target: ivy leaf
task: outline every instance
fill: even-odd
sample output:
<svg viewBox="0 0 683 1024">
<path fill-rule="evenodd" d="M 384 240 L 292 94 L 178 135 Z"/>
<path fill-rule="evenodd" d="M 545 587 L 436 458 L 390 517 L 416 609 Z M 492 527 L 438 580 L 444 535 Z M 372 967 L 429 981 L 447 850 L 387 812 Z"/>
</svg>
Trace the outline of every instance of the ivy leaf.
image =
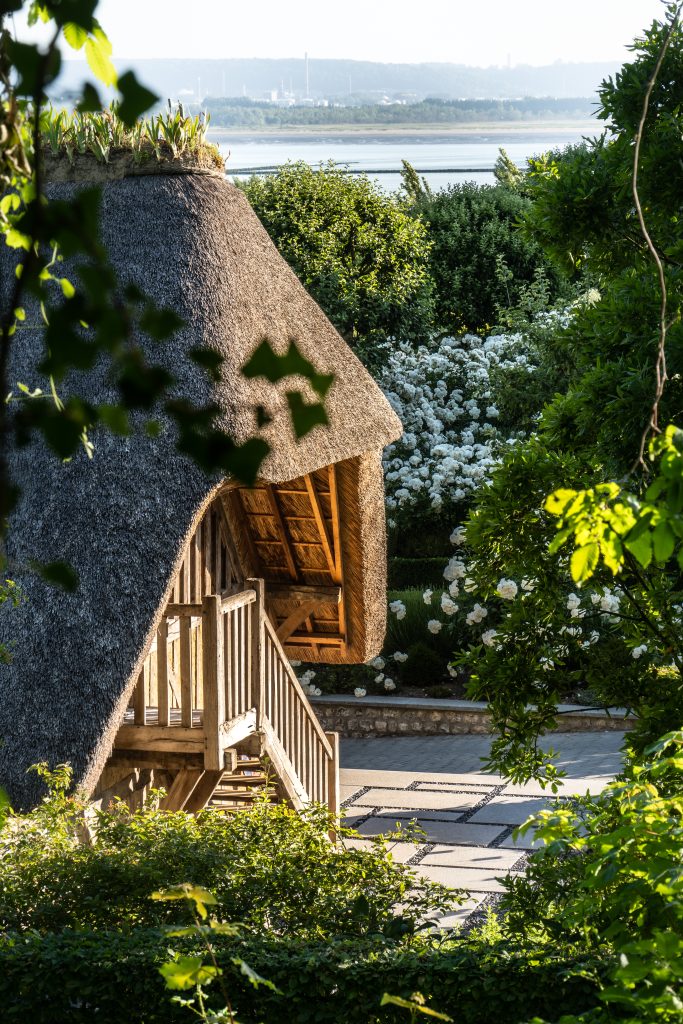
<svg viewBox="0 0 683 1024">
<path fill-rule="evenodd" d="M 68 592 L 72 592 L 76 590 L 80 582 L 78 574 L 71 565 L 63 561 L 57 561 L 49 563 L 41 563 L 33 561 L 30 565 L 42 579 L 49 583 L 60 587 Z"/>
<path fill-rule="evenodd" d="M 288 376 L 300 375 L 307 379 L 320 397 L 324 398 L 334 380 L 334 374 L 327 375 L 318 373 L 313 365 L 300 352 L 295 342 L 291 340 L 287 353 L 278 356 L 266 338 L 257 348 L 242 369 L 243 375 L 248 379 L 264 377 L 271 383 L 276 383 Z"/>
<path fill-rule="evenodd" d="M 77 110 L 84 113 L 91 112 L 97 112 L 103 109 L 103 104 L 98 92 L 91 83 L 85 83 L 83 87 L 82 96 L 77 106 Z"/>
<path fill-rule="evenodd" d="M 307 403 L 300 392 L 287 391 L 286 395 L 292 419 L 295 434 L 298 441 L 318 425 L 328 425 L 329 421 L 324 406 L 320 403 Z"/>
<path fill-rule="evenodd" d="M 118 115 L 128 127 L 132 126 L 142 114 L 146 111 L 157 101 L 159 97 L 140 83 L 132 70 L 122 74 L 118 80 L 118 89 L 121 95 L 121 100 L 117 111 Z"/>
</svg>

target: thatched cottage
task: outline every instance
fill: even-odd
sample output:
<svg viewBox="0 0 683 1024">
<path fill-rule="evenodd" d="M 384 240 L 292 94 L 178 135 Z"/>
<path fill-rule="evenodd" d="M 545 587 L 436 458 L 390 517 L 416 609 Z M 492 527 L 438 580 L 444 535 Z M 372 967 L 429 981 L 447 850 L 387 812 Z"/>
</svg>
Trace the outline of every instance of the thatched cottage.
<svg viewBox="0 0 683 1024">
<path fill-rule="evenodd" d="M 64 465 L 38 441 L 11 453 L 11 472 L 22 493 L 9 527 L 9 558 L 24 598 L 17 608 L 0 608 L 0 639 L 12 648 L 12 663 L 0 667 L 0 781 L 18 807 L 39 799 L 38 779 L 26 771 L 34 762 L 71 763 L 75 782 L 96 797 L 138 791 L 155 782 L 168 788 L 167 807 L 197 809 L 211 798 L 241 749 L 268 756 L 282 794 L 298 807 L 313 798 L 335 805 L 335 739 L 323 733 L 296 680 L 288 659 L 338 663 L 363 662 L 379 651 L 385 627 L 385 533 L 381 449 L 399 435 L 401 426 L 374 382 L 278 253 L 241 192 L 216 173 L 165 173 L 109 180 L 103 187 L 102 235 L 118 273 L 182 316 L 185 326 L 154 355 L 173 368 L 179 396 L 220 407 L 220 423 L 239 443 L 256 433 L 255 406 L 264 405 L 273 419 L 264 432 L 273 447 L 253 488 L 208 476 L 177 451 L 170 423 L 155 440 L 140 431 L 128 437 L 96 434 L 94 460 L 81 456 Z M 318 370 L 336 375 L 326 402 L 330 423 L 296 442 L 284 395 L 292 380 L 276 385 L 244 379 L 239 370 L 264 337 L 280 352 L 293 340 Z M 41 331 L 22 330 L 14 347 L 10 380 L 40 386 Z M 69 561 L 79 573 L 80 587 L 70 594 L 21 569 L 32 559 Z M 65 384 L 97 403 L 114 399 L 104 369 L 96 369 Z M 224 357 L 221 381 L 213 384 L 186 356 L 198 344 L 213 347 Z M 4 302 L 13 271 L 7 251 L 0 264 Z M 51 185 L 51 194 L 64 197 L 79 184 Z M 306 381 L 294 382 L 313 401 Z"/>
</svg>

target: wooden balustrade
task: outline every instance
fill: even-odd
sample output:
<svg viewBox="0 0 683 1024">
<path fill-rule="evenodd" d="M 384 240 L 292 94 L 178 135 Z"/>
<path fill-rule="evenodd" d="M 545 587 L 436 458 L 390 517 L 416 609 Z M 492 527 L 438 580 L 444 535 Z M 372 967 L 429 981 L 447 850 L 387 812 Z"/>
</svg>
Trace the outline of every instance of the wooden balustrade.
<svg viewBox="0 0 683 1024">
<path fill-rule="evenodd" d="M 134 691 L 132 702 L 132 727 L 137 730 L 136 745 L 143 741 L 139 726 L 168 751 L 174 734 L 186 750 L 196 734 L 198 746 L 203 740 L 204 771 L 218 773 L 224 768 L 225 751 L 251 734 L 259 733 L 263 751 L 270 758 L 283 790 L 296 807 L 319 801 L 337 812 L 339 800 L 338 767 L 338 746 L 333 734 L 327 735 L 320 725 L 280 643 L 277 632 L 266 613 L 263 580 L 248 580 L 248 589 L 227 595 L 205 594 L 200 602 L 172 603 L 168 605 Z M 128 723 L 121 728 L 129 744 L 135 738 Z"/>
</svg>

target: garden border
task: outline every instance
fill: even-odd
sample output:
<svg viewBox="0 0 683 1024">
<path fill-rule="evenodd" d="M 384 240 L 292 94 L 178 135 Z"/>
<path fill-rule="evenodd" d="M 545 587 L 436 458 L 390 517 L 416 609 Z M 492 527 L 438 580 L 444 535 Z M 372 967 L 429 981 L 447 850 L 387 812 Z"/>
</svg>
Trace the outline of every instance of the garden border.
<svg viewBox="0 0 683 1024">
<path fill-rule="evenodd" d="M 359 698 L 349 695 L 322 695 L 310 699 L 314 709 L 325 730 L 339 732 L 342 736 L 351 738 L 385 736 L 484 734 L 491 733 L 491 719 L 487 703 L 450 699 L 368 696 Z M 588 709 L 581 705 L 559 704 L 555 732 L 627 731 L 633 729 L 637 720 L 626 708 L 611 708 L 603 710 Z"/>
</svg>

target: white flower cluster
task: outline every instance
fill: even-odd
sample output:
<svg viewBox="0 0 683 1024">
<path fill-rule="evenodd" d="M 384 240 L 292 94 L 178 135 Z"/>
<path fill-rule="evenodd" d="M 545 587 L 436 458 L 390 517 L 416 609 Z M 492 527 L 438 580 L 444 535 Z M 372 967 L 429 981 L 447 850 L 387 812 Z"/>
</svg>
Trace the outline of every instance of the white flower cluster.
<svg viewBox="0 0 683 1024">
<path fill-rule="evenodd" d="M 387 506 L 390 511 L 423 503 L 438 511 L 445 503 L 460 503 L 487 479 L 496 460 L 496 445 L 501 440 L 499 431 L 491 421 L 497 419 L 498 411 L 491 401 L 491 370 L 522 366 L 532 373 L 534 368 L 520 350 L 520 335 L 496 335 L 485 339 L 469 334 L 459 338 L 446 338 L 437 343 L 416 348 L 406 342 L 389 350 L 379 383 L 404 427 L 403 437 L 386 449 L 384 458 Z M 455 546 L 464 543 L 464 530 L 458 528 L 450 539 Z"/>
<path fill-rule="evenodd" d="M 389 605 L 389 610 L 396 616 L 397 620 L 402 620 L 406 615 L 407 610 L 405 604 L 399 600 L 394 600 Z"/>
<path fill-rule="evenodd" d="M 515 581 L 503 578 L 499 582 L 496 589 L 496 593 L 502 600 L 514 600 L 518 592 L 518 587 Z"/>
<path fill-rule="evenodd" d="M 309 669 L 303 673 L 299 680 L 305 692 L 307 692 L 309 696 L 321 696 L 322 692 L 312 681 L 316 674 L 315 671 Z M 296 663 L 291 663 L 300 665 L 300 662 Z"/>
</svg>

